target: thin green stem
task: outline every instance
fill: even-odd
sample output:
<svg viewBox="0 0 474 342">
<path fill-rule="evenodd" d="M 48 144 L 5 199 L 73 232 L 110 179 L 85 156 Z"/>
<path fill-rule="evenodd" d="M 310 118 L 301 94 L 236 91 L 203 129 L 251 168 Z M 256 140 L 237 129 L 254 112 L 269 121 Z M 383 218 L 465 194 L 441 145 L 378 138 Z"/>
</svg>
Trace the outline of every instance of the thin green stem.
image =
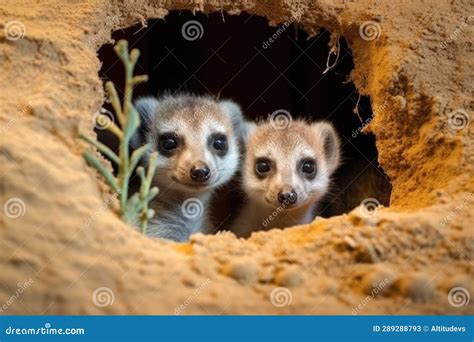
<svg viewBox="0 0 474 342">
<path fill-rule="evenodd" d="M 93 139 L 94 138 L 81 134 L 78 137 L 87 142 L 95 147 L 112 161 L 118 165 L 120 165 L 120 161 L 119 158 L 110 148 L 98 141 Z"/>
<path fill-rule="evenodd" d="M 103 176 L 107 183 L 111 186 L 113 190 L 118 192 L 119 188 L 116 179 L 114 178 L 112 173 L 107 169 L 105 165 L 100 162 L 91 152 L 87 151 L 86 150 L 83 154 L 84 159 L 92 166 Z"/>
<path fill-rule="evenodd" d="M 118 127 L 113 121 L 103 126 L 116 135 L 120 142 L 118 156 L 108 147 L 88 136 L 80 135 L 80 137 L 101 152 L 113 162 L 118 165 L 118 173 L 116 179 L 108 168 L 103 164 L 90 152 L 86 151 L 83 156 L 89 164 L 98 170 L 112 189 L 120 194 L 120 214 L 125 223 L 134 224 L 138 220 L 142 232 L 146 234 L 148 220 L 154 215 L 154 211 L 148 208 L 149 202 L 155 198 L 159 191 L 157 187 L 150 188 L 157 165 L 157 152 L 153 153 L 149 156 L 147 171 L 141 165 L 136 169 L 141 181 L 140 190 L 128 198 L 129 184 L 132 172 L 149 148 L 147 145 L 137 148 L 130 157 L 129 143 L 140 124 L 140 117 L 132 103 L 134 86 L 139 83 L 144 82 L 149 78 L 145 75 L 133 76 L 133 72 L 140 53 L 136 48 L 128 52 L 128 42 L 121 39 L 113 48 L 123 63 L 125 70 L 125 86 L 123 103 L 121 103 L 113 82 L 107 82 L 106 87 L 108 99 L 112 105 L 121 127 Z"/>
<path fill-rule="evenodd" d="M 115 112 L 121 126 L 123 127 L 125 120 L 118 95 L 114 84 L 110 81 L 108 81 L 105 86 L 107 91 L 108 98 Z"/>
</svg>

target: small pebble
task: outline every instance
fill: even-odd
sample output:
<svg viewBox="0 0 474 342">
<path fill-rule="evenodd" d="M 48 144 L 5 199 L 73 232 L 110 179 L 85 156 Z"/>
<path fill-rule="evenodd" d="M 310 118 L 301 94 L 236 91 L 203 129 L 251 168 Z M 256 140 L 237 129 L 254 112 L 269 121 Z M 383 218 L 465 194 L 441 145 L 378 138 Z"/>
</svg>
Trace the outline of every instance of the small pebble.
<svg viewBox="0 0 474 342">
<path fill-rule="evenodd" d="M 256 264 L 253 260 L 248 259 L 244 260 L 236 260 L 232 261 L 225 265 L 223 269 L 223 273 L 233 278 L 237 281 L 242 284 L 246 284 L 246 285 L 254 283 L 257 279 L 259 270 Z"/>
<path fill-rule="evenodd" d="M 275 283 L 280 286 L 287 287 L 292 287 L 297 286 L 303 283 L 304 279 L 302 272 L 300 268 L 296 266 L 289 266 L 278 271 L 275 276 Z"/>
<path fill-rule="evenodd" d="M 388 293 L 396 277 L 396 275 L 389 270 L 375 269 L 372 271 L 370 271 L 363 276 L 361 282 L 363 290 L 365 294 L 374 296 L 383 295 Z"/>
<path fill-rule="evenodd" d="M 357 247 L 357 243 L 353 238 L 349 236 L 345 236 L 344 239 L 346 243 L 350 250 L 351 249 L 355 249 Z"/>
<path fill-rule="evenodd" d="M 357 262 L 364 263 L 375 263 L 380 262 L 380 260 L 376 252 L 372 246 L 373 245 L 367 244 L 369 243 L 365 243 L 363 244 L 358 246 L 356 250 L 355 259 Z"/>
<path fill-rule="evenodd" d="M 415 302 L 426 302 L 433 298 L 435 294 L 435 289 L 434 285 L 430 280 L 428 276 L 417 275 L 415 276 L 408 276 L 399 280 L 395 285 L 402 295 L 411 298 Z"/>
</svg>

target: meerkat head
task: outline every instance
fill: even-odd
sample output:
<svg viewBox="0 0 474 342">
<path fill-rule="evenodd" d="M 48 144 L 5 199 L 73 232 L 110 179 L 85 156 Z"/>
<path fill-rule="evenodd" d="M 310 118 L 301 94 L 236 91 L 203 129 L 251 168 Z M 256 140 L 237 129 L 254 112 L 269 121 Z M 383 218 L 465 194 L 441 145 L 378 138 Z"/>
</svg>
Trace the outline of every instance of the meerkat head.
<svg viewBox="0 0 474 342">
<path fill-rule="evenodd" d="M 148 143 L 151 151 L 158 151 L 158 165 L 154 179 L 156 185 L 166 188 L 194 193 L 210 190 L 229 181 L 238 168 L 240 155 L 239 148 L 240 133 L 243 126 L 243 118 L 239 106 L 230 101 L 217 101 L 209 97 L 200 97 L 190 95 L 166 96 L 160 99 L 150 98 L 142 98 L 136 102 L 135 106 L 141 117 L 141 126 L 131 141 L 131 145 L 135 148 Z"/>
<path fill-rule="evenodd" d="M 248 124 L 245 162 L 243 173 L 243 186 L 246 193 L 251 199 L 273 207 L 279 207 L 290 210 L 314 203 L 325 195 L 329 187 L 330 177 L 338 166 L 340 157 L 338 137 L 332 125 L 325 122 L 308 123 L 294 120 L 284 129 L 275 128 L 271 121 L 258 124 Z"/>
</svg>

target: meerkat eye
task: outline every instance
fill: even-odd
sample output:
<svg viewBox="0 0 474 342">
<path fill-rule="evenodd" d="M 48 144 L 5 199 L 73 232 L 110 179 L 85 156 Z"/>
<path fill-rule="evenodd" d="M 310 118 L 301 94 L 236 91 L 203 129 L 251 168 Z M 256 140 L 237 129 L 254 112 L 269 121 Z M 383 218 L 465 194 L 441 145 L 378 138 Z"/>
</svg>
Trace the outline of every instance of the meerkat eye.
<svg viewBox="0 0 474 342">
<path fill-rule="evenodd" d="M 301 171 L 307 176 L 314 176 L 316 172 L 316 165 L 315 160 L 310 158 L 305 158 L 307 159 L 303 159 L 300 163 L 301 166 L 300 167 Z"/>
<path fill-rule="evenodd" d="M 228 149 L 228 144 L 227 137 L 223 134 L 215 134 L 211 135 L 210 140 L 209 142 L 211 147 L 216 151 L 218 155 L 222 156 L 225 155 Z"/>
<path fill-rule="evenodd" d="M 166 156 L 168 156 L 172 154 L 174 150 L 178 148 L 180 141 L 179 136 L 175 133 L 163 133 L 159 138 L 158 146 L 159 148 L 159 152 Z"/>
<path fill-rule="evenodd" d="M 255 169 L 257 176 L 261 177 L 265 177 L 271 170 L 271 161 L 267 159 L 261 158 L 260 158 L 255 161 Z"/>
</svg>

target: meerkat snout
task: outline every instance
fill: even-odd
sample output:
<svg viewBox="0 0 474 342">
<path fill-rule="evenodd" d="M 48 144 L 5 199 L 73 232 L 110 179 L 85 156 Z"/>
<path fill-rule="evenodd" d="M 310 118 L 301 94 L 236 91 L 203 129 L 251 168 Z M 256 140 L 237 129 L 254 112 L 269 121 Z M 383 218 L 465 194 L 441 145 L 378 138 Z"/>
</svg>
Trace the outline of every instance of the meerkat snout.
<svg viewBox="0 0 474 342">
<path fill-rule="evenodd" d="M 236 233 L 241 236 L 246 236 L 252 231 L 272 228 L 291 226 L 310 222 L 313 218 L 313 212 L 316 205 L 328 192 L 331 176 L 338 167 L 340 158 L 340 146 L 338 137 L 332 125 L 325 122 L 308 123 L 303 121 L 294 120 L 284 129 L 279 129 L 270 121 L 258 124 L 248 123 L 245 159 L 242 172 L 242 187 L 248 199 L 240 216 L 234 224 Z"/>
<path fill-rule="evenodd" d="M 199 183 L 203 183 L 207 181 L 210 177 L 210 172 L 211 172 L 207 164 L 203 161 L 199 161 L 193 165 L 190 171 L 190 175 L 191 179 Z"/>
<path fill-rule="evenodd" d="M 281 205 L 292 205 L 296 203 L 298 198 L 296 191 L 291 187 L 289 186 L 284 186 L 280 192 L 278 194 L 278 199 Z"/>
</svg>

